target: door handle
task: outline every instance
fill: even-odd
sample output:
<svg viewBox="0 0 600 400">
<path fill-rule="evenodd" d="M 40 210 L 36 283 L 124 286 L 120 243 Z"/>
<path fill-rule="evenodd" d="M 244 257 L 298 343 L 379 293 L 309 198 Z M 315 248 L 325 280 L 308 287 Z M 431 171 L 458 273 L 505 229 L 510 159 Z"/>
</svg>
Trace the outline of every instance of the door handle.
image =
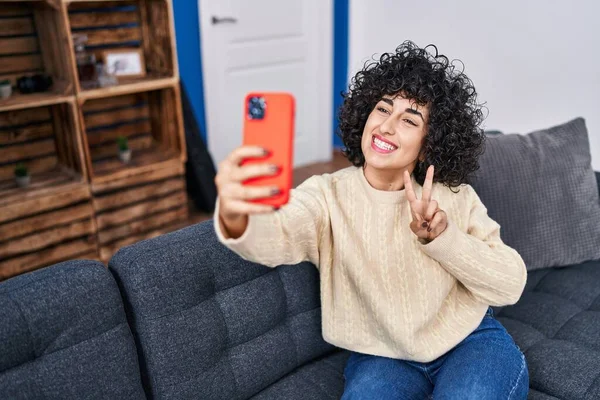
<svg viewBox="0 0 600 400">
<path fill-rule="evenodd" d="M 214 25 L 224 23 L 236 23 L 237 21 L 237 19 L 232 17 L 224 17 L 220 18 L 215 16 L 212 16 L 212 24 Z"/>
</svg>

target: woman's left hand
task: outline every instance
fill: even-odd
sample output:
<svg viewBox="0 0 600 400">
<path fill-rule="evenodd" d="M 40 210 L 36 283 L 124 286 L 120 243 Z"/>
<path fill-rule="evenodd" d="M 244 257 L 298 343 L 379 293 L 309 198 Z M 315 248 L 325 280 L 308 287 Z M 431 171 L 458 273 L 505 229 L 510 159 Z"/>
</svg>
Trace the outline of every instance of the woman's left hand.
<svg viewBox="0 0 600 400">
<path fill-rule="evenodd" d="M 404 171 L 404 181 L 407 198 L 410 204 L 411 212 L 413 218 L 410 227 L 413 233 L 422 239 L 429 241 L 433 240 L 441 234 L 446 229 L 448 222 L 446 212 L 440 209 L 436 200 L 431 200 L 431 194 L 433 183 L 434 167 L 432 164 L 428 169 L 423 187 L 421 199 L 417 199 L 408 171 Z"/>
</svg>

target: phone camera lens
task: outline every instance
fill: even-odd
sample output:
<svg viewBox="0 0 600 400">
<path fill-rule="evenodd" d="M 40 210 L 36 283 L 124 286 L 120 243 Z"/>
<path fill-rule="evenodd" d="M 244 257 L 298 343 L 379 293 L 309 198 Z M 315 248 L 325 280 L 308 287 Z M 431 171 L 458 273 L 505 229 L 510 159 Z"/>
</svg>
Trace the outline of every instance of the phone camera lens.
<svg viewBox="0 0 600 400">
<path fill-rule="evenodd" d="M 264 117 L 266 105 L 264 98 L 255 96 L 249 99 L 248 108 L 248 115 L 249 119 L 263 119 Z"/>
</svg>

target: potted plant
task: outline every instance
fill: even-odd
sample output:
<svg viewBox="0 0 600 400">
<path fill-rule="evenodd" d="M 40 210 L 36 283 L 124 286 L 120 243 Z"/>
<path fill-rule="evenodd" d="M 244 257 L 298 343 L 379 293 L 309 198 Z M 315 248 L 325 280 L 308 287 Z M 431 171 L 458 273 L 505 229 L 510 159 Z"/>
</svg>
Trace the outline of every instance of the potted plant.
<svg viewBox="0 0 600 400">
<path fill-rule="evenodd" d="M 30 176 L 27 167 L 22 163 L 18 163 L 15 168 L 15 172 L 14 170 L 16 182 L 19 187 L 23 187 L 23 188 L 28 186 L 30 182 Z"/>
<path fill-rule="evenodd" d="M 128 145 L 128 141 L 127 137 L 121 136 L 120 135 L 117 139 L 117 144 L 119 152 L 119 159 L 124 163 L 128 163 L 131 159 L 131 150 Z"/>
<path fill-rule="evenodd" d="M 12 92 L 12 88 L 11 84 L 9 80 L 1 80 L 0 83 L 0 97 L 1 99 L 5 99 L 11 96 Z"/>
</svg>

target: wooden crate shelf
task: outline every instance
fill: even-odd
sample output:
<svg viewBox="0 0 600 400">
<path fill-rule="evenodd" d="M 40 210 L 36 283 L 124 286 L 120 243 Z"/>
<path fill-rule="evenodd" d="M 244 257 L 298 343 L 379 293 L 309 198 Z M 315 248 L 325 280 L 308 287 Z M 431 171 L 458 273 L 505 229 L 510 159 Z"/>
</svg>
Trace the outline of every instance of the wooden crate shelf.
<svg viewBox="0 0 600 400">
<path fill-rule="evenodd" d="M 0 7 L 0 81 L 9 80 L 13 87 L 13 95 L 7 99 L 0 99 L 0 112 L 25 107 L 39 106 L 53 104 L 63 101 L 64 97 L 74 94 L 74 78 L 71 67 L 68 44 L 68 35 L 59 4 L 53 1 L 2 1 Z M 39 93 L 21 94 L 15 86 L 18 79 L 23 76 L 28 76 L 42 73 L 52 76 L 53 84 L 49 91 Z"/>
<path fill-rule="evenodd" d="M 70 259 L 79 258 L 98 258 L 98 252 L 94 214 L 91 199 L 90 186 L 84 183 L 63 184 L 62 190 L 56 190 L 43 196 L 28 198 L 0 206 L 0 280 L 6 279 L 18 274 Z"/>
<path fill-rule="evenodd" d="M 77 92 L 85 98 L 94 98 L 119 94 L 119 87 L 123 87 L 134 86 L 134 90 L 140 90 L 138 85 L 148 82 L 151 86 L 153 81 L 159 81 L 165 78 L 178 78 L 178 71 L 174 38 L 172 5 L 170 0 L 128 0 L 124 1 L 67 1 L 68 21 L 72 41 L 72 34 L 84 34 L 89 38 L 86 47 L 86 51 L 94 53 L 97 60 L 102 60 L 104 51 L 115 49 L 138 49 L 142 51 L 146 75 L 138 78 L 130 78 L 120 77 L 118 86 L 114 87 L 95 89 L 83 89 L 77 80 Z M 71 59 L 75 70 L 75 54 L 72 50 Z M 93 92 L 89 96 L 86 92 Z M 71 41 L 71 49 L 74 49 Z"/>
<path fill-rule="evenodd" d="M 172 160 L 148 172 L 101 184 L 92 185 L 93 195 L 92 201 L 96 218 L 100 256 L 101 260 L 107 262 L 118 249 L 124 246 L 177 229 L 188 217 L 188 207 L 183 164 L 178 160 Z"/>
<path fill-rule="evenodd" d="M 0 280 L 63 260 L 83 256 L 88 257 L 97 256 L 96 228 L 91 198 L 91 189 L 86 178 L 87 172 L 84 160 L 76 108 L 74 101 L 53 105 L 0 112 Z M 23 162 L 27 165 L 31 178 L 31 184 L 25 188 L 17 187 L 14 178 L 14 168 L 17 162 Z"/>
<path fill-rule="evenodd" d="M 180 92 L 171 0 L 36 0 L 10 1 L 0 0 L 0 80 L 8 79 L 14 84 L 20 76 L 44 73 L 52 76 L 55 85 L 47 93 L 21 94 L 14 90 L 10 98 L 0 101 L 0 281 L 18 274 L 66 260 L 81 258 L 107 260 L 121 247 L 181 228 L 188 218 L 188 201 L 185 183 L 186 150 Z M 94 53 L 99 61 L 104 50 L 130 48 L 141 49 L 147 74 L 134 78 L 119 78 L 119 84 L 111 87 L 82 90 L 78 77 L 73 38 L 75 32 L 88 35 L 86 50 Z M 27 188 L 18 188 L 13 176 L 17 162 L 25 162 L 32 180 Z M 132 153 L 131 163 L 125 164 L 118 159 L 116 139 L 120 136 L 127 136 Z"/>
<path fill-rule="evenodd" d="M 164 89 L 145 91 L 112 97 L 93 99 L 84 102 L 80 108 L 81 112 L 80 116 L 83 133 L 83 142 L 88 161 L 89 176 L 92 183 L 117 179 L 145 172 L 157 165 L 174 159 L 184 163 L 186 156 L 178 85 L 173 85 Z M 116 139 L 120 136 L 127 136 L 132 153 L 131 163 L 125 164 L 118 159 Z"/>
<path fill-rule="evenodd" d="M 62 186 L 77 183 L 85 184 L 87 173 L 86 164 L 83 158 L 83 150 L 75 106 L 72 101 L 54 105 L 0 112 L 0 205 L 5 205 L 20 198 L 30 198 L 60 190 Z M 17 188 L 14 178 L 14 168 L 18 162 L 23 162 L 28 168 L 31 178 L 31 185 L 26 188 Z"/>
</svg>

